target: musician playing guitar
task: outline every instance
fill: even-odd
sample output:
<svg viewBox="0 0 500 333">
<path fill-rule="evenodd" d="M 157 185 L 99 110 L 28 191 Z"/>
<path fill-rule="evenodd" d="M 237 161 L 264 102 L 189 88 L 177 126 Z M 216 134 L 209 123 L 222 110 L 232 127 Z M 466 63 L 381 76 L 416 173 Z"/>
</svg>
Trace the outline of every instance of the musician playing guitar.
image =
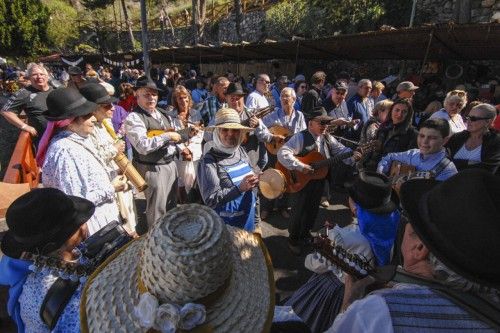
<svg viewBox="0 0 500 333">
<path fill-rule="evenodd" d="M 297 157 L 305 156 L 313 151 L 321 153 L 329 163 L 333 165 L 336 161 L 336 156 L 351 151 L 328 134 L 326 132 L 328 126 L 333 118 L 329 117 L 323 107 L 319 107 L 312 110 L 308 119 L 308 128 L 294 135 L 290 139 L 278 152 L 278 159 L 280 163 L 288 169 L 310 174 L 314 174 L 316 170 L 321 168 L 322 162 L 315 162 L 310 165 L 302 163 Z M 291 195 L 291 205 L 292 209 L 289 227 L 289 239 L 288 244 L 291 252 L 297 255 L 300 254 L 302 245 L 305 245 L 311 238 L 310 231 L 314 224 L 319 209 L 319 205 L 324 186 L 325 179 L 319 179 L 317 180 L 312 180 L 300 191 Z M 353 164 L 361 158 L 361 154 L 355 150 L 352 156 L 342 161 L 347 164 Z"/>
<path fill-rule="evenodd" d="M 269 157 L 268 167 L 274 167 L 276 163 L 277 157 L 269 147 L 272 146 L 277 151 L 285 142 L 289 138 L 295 134 L 306 129 L 307 128 L 304 116 L 301 111 L 295 110 L 294 106 L 296 99 L 296 94 L 293 88 L 287 87 L 281 91 L 280 97 L 281 103 L 281 108 L 277 108 L 271 113 L 263 118 L 262 121 L 272 133 L 274 129 L 277 132 L 286 133 L 284 138 L 280 140 L 279 138 L 272 140 L 272 137 L 268 137 L 267 141 L 273 142 L 266 145 L 268 148 L 268 159 Z M 282 198 L 278 199 L 277 204 L 281 214 L 284 218 L 290 218 L 287 208 L 288 206 L 287 194 L 284 194 Z M 262 208 L 262 215 L 264 219 L 267 215 L 270 210 L 271 212 L 273 202 L 261 196 Z"/>
<path fill-rule="evenodd" d="M 429 178 L 434 178 L 442 182 L 457 173 L 455 165 L 447 158 L 445 149 L 443 147 L 450 132 L 450 128 L 447 121 L 440 119 L 427 119 L 421 126 L 417 138 L 418 149 L 411 149 L 404 152 L 394 153 L 390 153 L 383 157 L 379 163 L 377 168 L 378 172 L 387 174 L 391 166 L 392 162 L 397 161 L 415 167 L 416 172 L 429 172 Z"/>
</svg>

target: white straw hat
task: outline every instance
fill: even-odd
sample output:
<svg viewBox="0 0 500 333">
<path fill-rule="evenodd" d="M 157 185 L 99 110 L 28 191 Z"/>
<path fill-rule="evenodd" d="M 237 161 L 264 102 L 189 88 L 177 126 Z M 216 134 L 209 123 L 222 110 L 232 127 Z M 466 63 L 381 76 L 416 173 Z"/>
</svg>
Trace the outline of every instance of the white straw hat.
<svg viewBox="0 0 500 333">
<path fill-rule="evenodd" d="M 191 315 L 199 319 L 194 328 L 196 332 L 264 332 L 269 330 L 274 310 L 274 279 L 269 255 L 260 237 L 240 229 L 225 225 L 218 215 L 210 208 L 195 203 L 178 207 L 168 212 L 145 236 L 133 241 L 120 250 L 99 267 L 89 279 L 82 294 L 81 307 L 81 318 L 82 332 L 146 332 L 151 328 L 163 332 L 157 327 L 145 327 L 146 316 L 140 316 L 142 300 L 148 298 L 156 299 L 157 312 L 152 322 L 161 323 L 162 318 L 172 318 L 173 328 L 188 332 L 183 326 L 184 315 L 182 311 L 189 305 L 204 309 L 203 315 Z M 180 309 L 174 316 L 169 310 L 159 315 L 159 310 Z"/>
<path fill-rule="evenodd" d="M 229 108 L 222 108 L 217 111 L 215 115 L 215 125 L 205 128 L 209 131 L 217 128 L 238 129 L 248 131 L 253 131 L 253 128 L 244 126 L 241 124 L 241 120 L 240 116 L 236 110 Z"/>
</svg>

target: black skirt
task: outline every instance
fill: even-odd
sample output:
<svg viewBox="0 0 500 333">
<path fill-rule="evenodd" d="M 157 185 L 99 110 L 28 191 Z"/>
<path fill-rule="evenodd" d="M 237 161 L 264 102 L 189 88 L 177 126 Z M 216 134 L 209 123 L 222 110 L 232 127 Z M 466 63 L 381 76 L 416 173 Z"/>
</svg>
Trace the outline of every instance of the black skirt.
<svg viewBox="0 0 500 333">
<path fill-rule="evenodd" d="M 294 311 L 309 327 L 313 333 L 318 332 L 323 332 L 330 328 L 341 309 L 344 292 L 344 284 L 331 272 L 327 272 L 322 274 L 315 274 L 301 287 L 297 290 L 285 304 L 292 307 Z"/>
</svg>

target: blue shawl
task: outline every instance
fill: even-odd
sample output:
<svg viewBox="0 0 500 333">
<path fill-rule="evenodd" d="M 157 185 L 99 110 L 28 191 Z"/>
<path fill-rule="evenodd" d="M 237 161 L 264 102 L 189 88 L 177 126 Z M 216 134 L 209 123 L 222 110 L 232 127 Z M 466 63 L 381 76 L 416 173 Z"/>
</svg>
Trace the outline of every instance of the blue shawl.
<svg viewBox="0 0 500 333">
<path fill-rule="evenodd" d="M 396 237 L 400 218 L 400 214 L 398 210 L 395 210 L 389 213 L 381 215 L 370 212 L 356 203 L 358 224 L 361 232 L 368 240 L 375 257 L 378 266 L 387 265 L 390 261 L 390 254 Z"/>
<path fill-rule="evenodd" d="M 6 285 L 10 287 L 9 292 L 9 297 L 7 305 L 8 312 L 11 317 L 16 323 L 18 329 L 18 333 L 25 333 L 24 324 L 21 319 L 19 298 L 22 292 L 24 283 L 25 283 L 28 276 L 31 272 L 28 268 L 33 262 L 24 260 L 11 258 L 7 256 L 3 255 L 0 261 L 0 285 Z"/>
</svg>

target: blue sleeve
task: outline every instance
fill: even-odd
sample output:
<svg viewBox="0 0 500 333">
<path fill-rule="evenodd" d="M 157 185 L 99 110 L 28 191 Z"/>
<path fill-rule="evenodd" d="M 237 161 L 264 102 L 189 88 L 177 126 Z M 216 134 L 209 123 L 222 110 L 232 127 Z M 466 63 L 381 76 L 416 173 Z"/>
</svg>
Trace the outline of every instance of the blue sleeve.
<svg viewBox="0 0 500 333">
<path fill-rule="evenodd" d="M 80 333 L 80 301 L 81 297 L 82 285 L 80 285 L 66 306 L 54 329 L 51 333 Z"/>
</svg>

